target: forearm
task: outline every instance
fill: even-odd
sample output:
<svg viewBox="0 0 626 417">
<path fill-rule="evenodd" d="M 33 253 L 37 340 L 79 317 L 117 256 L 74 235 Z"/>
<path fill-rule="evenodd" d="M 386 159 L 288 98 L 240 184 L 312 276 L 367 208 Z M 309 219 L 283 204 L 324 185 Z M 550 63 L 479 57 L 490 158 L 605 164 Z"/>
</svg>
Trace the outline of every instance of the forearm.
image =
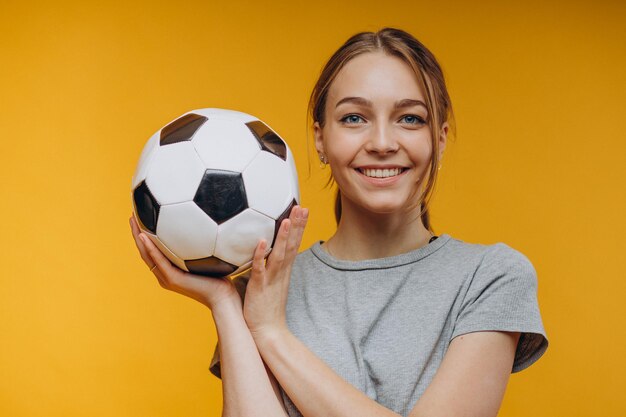
<svg viewBox="0 0 626 417">
<path fill-rule="evenodd" d="M 301 413 L 306 417 L 399 417 L 397 414 L 374 401 L 344 380 L 315 355 L 299 340 L 287 330 L 283 330 L 270 335 L 265 335 L 257 337 L 256 343 L 265 361 L 282 387 Z"/>
<path fill-rule="evenodd" d="M 242 314 L 241 306 L 236 303 L 224 303 L 211 311 L 215 322 L 220 343 L 221 373 L 223 392 L 223 416 L 230 417 L 251 417 L 255 416 L 270 417 L 286 416 L 282 403 L 278 398 L 273 388 L 267 371 Z"/>
</svg>

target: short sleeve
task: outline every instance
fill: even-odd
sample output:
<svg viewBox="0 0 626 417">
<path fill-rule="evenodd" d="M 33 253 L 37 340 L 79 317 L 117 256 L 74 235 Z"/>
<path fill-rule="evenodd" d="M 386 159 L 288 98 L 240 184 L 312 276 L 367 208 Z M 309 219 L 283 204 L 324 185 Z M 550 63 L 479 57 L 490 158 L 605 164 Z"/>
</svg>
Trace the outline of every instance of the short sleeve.
<svg viewBox="0 0 626 417">
<path fill-rule="evenodd" d="M 219 341 L 218 339 L 210 364 L 209 369 L 212 374 L 221 379 L 220 356 Z M 240 296 L 244 301 L 246 288 L 249 278 L 249 271 L 244 273 L 233 278 L 233 282 Z"/>
<path fill-rule="evenodd" d="M 540 313 L 537 297 L 537 274 L 531 262 L 521 253 L 502 243 L 489 246 L 470 282 L 460 308 L 451 338 L 468 333 L 480 331 L 496 331 L 521 332 L 516 352 L 512 372 L 518 372 L 530 366 L 540 358 L 549 346 Z"/>
</svg>

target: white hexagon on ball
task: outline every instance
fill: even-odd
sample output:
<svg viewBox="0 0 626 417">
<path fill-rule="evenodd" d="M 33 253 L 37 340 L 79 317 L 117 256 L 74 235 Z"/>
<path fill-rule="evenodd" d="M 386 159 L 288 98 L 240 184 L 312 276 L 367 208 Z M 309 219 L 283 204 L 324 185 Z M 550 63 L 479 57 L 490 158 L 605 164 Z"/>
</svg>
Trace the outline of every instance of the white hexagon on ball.
<svg viewBox="0 0 626 417">
<path fill-rule="evenodd" d="M 238 172 L 243 170 L 262 149 L 255 138 L 247 126 L 239 121 L 215 119 L 209 118 L 196 133 L 192 141 L 200 158 L 206 166 L 212 169 L 220 169 Z"/>
<path fill-rule="evenodd" d="M 268 152 L 260 152 L 245 170 L 242 175 L 247 196 L 249 207 L 274 219 L 278 219 L 283 212 L 289 205 L 296 196 L 293 195 L 294 188 L 291 180 L 291 170 L 288 164 L 278 157 Z"/>
<path fill-rule="evenodd" d="M 255 249 L 258 243 L 261 239 L 265 239 L 268 244 L 268 249 L 272 243 L 274 232 L 275 221 L 268 217 L 251 209 L 247 209 L 231 219 L 218 226 L 218 231 L 215 252 L 215 256 L 225 261 L 235 265 L 243 265 L 249 262 L 252 258 Z"/>
<path fill-rule="evenodd" d="M 214 252 L 218 226 L 213 220 L 192 201 L 181 203 L 161 206 L 157 226 L 157 235 L 162 242 L 176 255 L 180 258 L 185 260 L 198 259 L 211 256 Z"/>
<path fill-rule="evenodd" d="M 172 204 L 192 200 L 205 171 L 205 167 L 196 152 L 192 142 L 182 142 L 174 144 L 161 146 L 151 162 L 149 171 L 146 178 L 146 184 L 156 199 L 161 205 Z"/>
</svg>

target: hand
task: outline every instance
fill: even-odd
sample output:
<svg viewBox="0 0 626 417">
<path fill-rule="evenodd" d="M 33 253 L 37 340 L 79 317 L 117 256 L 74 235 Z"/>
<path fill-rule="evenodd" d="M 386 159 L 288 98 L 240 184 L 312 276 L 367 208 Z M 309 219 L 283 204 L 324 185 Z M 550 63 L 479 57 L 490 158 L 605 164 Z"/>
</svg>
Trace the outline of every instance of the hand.
<svg viewBox="0 0 626 417">
<path fill-rule="evenodd" d="M 241 299 L 236 290 L 233 283 L 227 278 L 215 278 L 196 275 L 182 270 L 170 262 L 166 257 L 140 229 L 135 218 L 131 215 L 130 222 L 131 230 L 137 247 L 142 258 L 156 277 L 161 287 L 181 294 L 196 300 L 213 310 L 221 302 L 236 302 L 242 307 Z"/>
<path fill-rule="evenodd" d="M 247 287 L 244 305 L 244 317 L 254 339 L 266 334 L 287 329 L 285 313 L 292 265 L 297 253 L 308 218 L 308 210 L 294 205 L 289 217 L 282 222 L 273 247 L 266 264 L 264 257 L 267 245 L 265 240 L 260 241 L 255 250 L 250 278 Z"/>
</svg>

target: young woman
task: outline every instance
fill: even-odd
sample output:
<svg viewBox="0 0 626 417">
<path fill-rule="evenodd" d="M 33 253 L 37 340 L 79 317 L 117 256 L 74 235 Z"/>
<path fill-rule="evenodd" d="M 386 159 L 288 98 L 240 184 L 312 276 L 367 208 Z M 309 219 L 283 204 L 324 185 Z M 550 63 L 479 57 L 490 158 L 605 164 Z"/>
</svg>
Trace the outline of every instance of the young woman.
<svg viewBox="0 0 626 417">
<path fill-rule="evenodd" d="M 297 206 L 282 224 L 275 245 L 265 264 L 263 257 L 267 242 L 259 242 L 250 276 L 232 281 L 193 276 L 174 267 L 140 231 L 131 217 L 131 227 L 140 253 L 162 286 L 195 299 L 211 308 L 219 339 L 219 349 L 210 369 L 223 380 L 224 416 L 299 416 L 314 417 L 383 416 L 496 416 L 510 375 L 533 364 L 548 346 L 536 299 L 537 280 L 534 269 L 525 256 L 505 244 L 485 245 L 465 243 L 446 234 L 435 236 L 429 223 L 427 208 L 446 143 L 452 111 L 442 72 L 434 56 L 421 43 L 404 31 L 388 28 L 375 33 L 360 33 L 350 38 L 328 61 L 312 93 L 310 103 L 316 147 L 322 166 L 328 165 L 339 190 L 336 209 L 337 231 L 331 238 L 297 254 L 309 211 Z"/>
</svg>

